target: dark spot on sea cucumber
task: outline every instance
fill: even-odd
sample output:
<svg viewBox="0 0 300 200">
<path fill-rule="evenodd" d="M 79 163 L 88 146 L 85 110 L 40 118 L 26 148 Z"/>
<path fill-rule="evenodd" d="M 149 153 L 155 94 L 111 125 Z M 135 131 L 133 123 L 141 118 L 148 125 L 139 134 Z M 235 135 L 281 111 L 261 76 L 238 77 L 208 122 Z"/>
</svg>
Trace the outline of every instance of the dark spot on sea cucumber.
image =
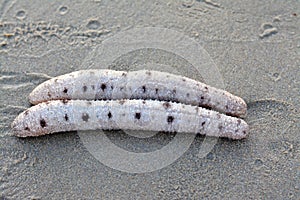
<svg viewBox="0 0 300 200">
<path fill-rule="evenodd" d="M 144 104 L 146 104 L 146 101 L 144 100 L 141 102 Z"/>
<path fill-rule="evenodd" d="M 49 92 L 48 91 L 48 96 L 51 97 L 51 93 Z"/>
<path fill-rule="evenodd" d="M 167 75 L 165 76 L 168 78 L 171 76 Z"/>
<path fill-rule="evenodd" d="M 128 74 L 124 72 L 123 71 L 122 76 L 126 76 Z"/>
<path fill-rule="evenodd" d="M 173 89 L 173 94 L 176 94 L 176 89 Z"/>
<path fill-rule="evenodd" d="M 29 131 L 30 131 L 30 128 L 29 127 L 25 127 L 24 130 Z"/>
<path fill-rule="evenodd" d="M 221 126 L 220 124 L 218 127 L 219 130 L 222 130 L 223 128 L 222 124 Z"/>
<path fill-rule="evenodd" d="M 95 86 L 93 85 L 91 85 L 92 90 L 96 89 L 95 88 Z"/>
<path fill-rule="evenodd" d="M 203 100 L 204 98 L 204 96 L 201 96 L 200 99 Z"/>
<path fill-rule="evenodd" d="M 114 88 L 114 86 L 112 84 L 111 87 L 112 91 Z"/>
<path fill-rule="evenodd" d="M 204 90 L 208 90 L 208 87 L 207 86 L 203 87 L 206 89 Z"/>
<path fill-rule="evenodd" d="M 243 132 L 244 136 L 246 133 L 245 129 Z"/>
<path fill-rule="evenodd" d="M 89 118 L 89 115 L 87 113 L 83 113 L 82 116 L 82 120 L 86 122 L 88 122 Z"/>
<path fill-rule="evenodd" d="M 237 122 L 238 127 L 241 123 L 241 120 L 239 118 L 237 121 Z"/>
<path fill-rule="evenodd" d="M 91 103 L 93 102 L 88 101 L 86 103 L 88 106 L 93 104 Z"/>
<path fill-rule="evenodd" d="M 83 92 L 86 92 L 87 90 L 87 86 L 85 84 L 83 87 Z"/>
<path fill-rule="evenodd" d="M 68 120 L 69 119 L 67 114 L 66 113 L 64 117 L 67 122 Z"/>
<path fill-rule="evenodd" d="M 183 78 L 182 81 L 185 82 L 187 80 Z"/>
<path fill-rule="evenodd" d="M 199 107 L 196 107 L 195 109 L 198 114 L 199 111 Z"/>
<path fill-rule="evenodd" d="M 121 100 L 119 100 L 119 104 L 122 105 L 127 101 L 123 99 Z"/>
<path fill-rule="evenodd" d="M 46 121 L 43 119 L 41 119 L 40 122 L 40 126 L 43 128 L 47 126 Z"/>
<path fill-rule="evenodd" d="M 146 71 L 146 73 L 147 75 L 151 76 L 151 72 L 150 71 Z"/>
<path fill-rule="evenodd" d="M 57 77 L 54 81 L 55 82 L 57 82 L 58 81 Z"/>
<path fill-rule="evenodd" d="M 23 113 L 26 115 L 30 114 L 29 113 L 29 110 L 27 110 Z"/>
<path fill-rule="evenodd" d="M 102 85 L 101 83 L 101 88 L 103 92 L 106 88 L 106 84 L 103 83 Z"/>
<path fill-rule="evenodd" d="M 124 88 L 125 87 L 120 87 L 120 91 L 122 91 Z"/>
<path fill-rule="evenodd" d="M 171 107 L 171 104 L 168 102 L 164 102 L 163 105 L 164 108 L 167 109 Z"/>
<path fill-rule="evenodd" d="M 206 122 L 205 121 L 200 124 L 203 126 L 204 126 Z"/>
<path fill-rule="evenodd" d="M 67 104 L 68 102 L 68 100 L 66 99 L 64 99 L 60 101 L 64 104 Z"/>
<path fill-rule="evenodd" d="M 168 116 L 167 119 L 167 121 L 169 124 L 173 122 L 174 121 L 174 117 L 172 116 Z"/>
<path fill-rule="evenodd" d="M 156 94 L 158 94 L 158 88 L 156 88 L 155 91 Z"/>
<path fill-rule="evenodd" d="M 220 119 L 221 117 L 221 116 L 218 112 L 216 116 L 217 116 L 217 119 Z"/>
<path fill-rule="evenodd" d="M 66 88 L 64 88 L 63 92 L 66 93 L 68 92 L 68 89 Z"/>
<path fill-rule="evenodd" d="M 107 115 L 110 120 L 112 117 L 112 115 L 110 111 L 109 111 L 108 115 Z"/>
<path fill-rule="evenodd" d="M 188 93 L 185 95 L 188 97 L 191 95 Z"/>
<path fill-rule="evenodd" d="M 142 86 L 143 93 L 147 92 L 146 91 L 146 86 Z"/>
<path fill-rule="evenodd" d="M 142 113 L 138 112 L 136 113 L 135 114 L 135 118 L 139 120 L 141 118 L 141 114 Z"/>
<path fill-rule="evenodd" d="M 228 110 L 229 106 L 228 108 L 228 105 L 225 105 L 225 109 Z"/>
</svg>

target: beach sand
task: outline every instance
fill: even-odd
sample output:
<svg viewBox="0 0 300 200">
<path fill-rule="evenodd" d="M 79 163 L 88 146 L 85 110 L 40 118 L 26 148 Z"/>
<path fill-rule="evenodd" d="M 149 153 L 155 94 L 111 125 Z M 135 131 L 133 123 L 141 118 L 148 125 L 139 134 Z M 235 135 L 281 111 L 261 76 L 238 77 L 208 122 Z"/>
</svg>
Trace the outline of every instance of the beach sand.
<svg viewBox="0 0 300 200">
<path fill-rule="evenodd" d="M 179 1 L 122 1 L 118 3 L 102 0 L 78 1 L 4 1 L 0 2 L 0 152 L 0 199 L 176 199 L 300 199 L 300 117 L 299 113 L 300 91 L 300 42 L 300 24 L 299 15 L 300 5 L 299 1 L 207 0 L 195 1 L 191 0 Z M 203 158 L 199 153 L 204 142 L 211 139 L 197 135 L 188 149 L 176 161 L 161 169 L 145 173 L 129 173 L 108 167 L 93 156 L 76 132 L 60 133 L 41 137 L 20 139 L 11 135 L 10 124 L 16 116 L 30 106 L 28 95 L 37 85 L 52 77 L 82 69 L 97 68 L 110 68 L 118 70 L 134 70 L 140 66 L 160 69 L 163 65 L 169 71 L 205 81 L 205 70 L 201 72 L 202 76 L 196 76 L 193 65 L 187 58 L 170 51 L 151 47 L 136 49 L 120 55 L 110 63 L 109 50 L 112 55 L 121 48 L 120 44 L 113 45 L 98 51 L 103 43 L 116 35 L 140 27 L 154 27 L 167 29 L 179 32 L 191 39 L 205 49 L 217 68 L 226 90 L 245 99 L 248 105 L 248 114 L 245 120 L 250 126 L 250 134 L 247 139 L 239 141 L 224 139 L 218 139 L 212 149 Z M 155 151 L 170 143 L 176 135 L 160 133 L 148 138 L 138 138 L 118 131 L 106 132 L 107 137 L 116 145 L 128 151 L 138 153 Z M 187 50 L 186 55 L 195 60 L 202 60 L 202 55 Z M 170 38 L 166 38 L 168 48 L 177 43 Z M 97 56 L 101 56 L 108 60 L 97 60 Z M 209 77 L 214 82 L 214 75 Z M 110 65 L 104 67 L 102 62 Z M 176 146 L 172 151 L 177 152 Z"/>
</svg>

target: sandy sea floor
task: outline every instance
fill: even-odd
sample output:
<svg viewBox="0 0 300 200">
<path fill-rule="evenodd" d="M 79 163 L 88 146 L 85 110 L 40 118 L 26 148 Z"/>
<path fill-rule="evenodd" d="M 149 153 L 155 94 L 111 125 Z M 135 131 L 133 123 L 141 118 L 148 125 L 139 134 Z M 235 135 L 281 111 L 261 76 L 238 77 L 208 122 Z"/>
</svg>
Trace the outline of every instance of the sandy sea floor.
<svg viewBox="0 0 300 200">
<path fill-rule="evenodd" d="M 300 117 L 299 113 L 300 91 L 300 16 L 300 1 L 217 0 L 151 1 L 123 1 L 117 2 L 105 0 L 73 1 L 13 1 L 0 0 L 0 199 L 203 199 L 300 199 Z M 211 150 L 202 157 L 199 153 L 204 142 L 211 139 L 196 135 L 191 144 L 176 161 L 156 171 L 144 173 L 132 173 L 109 167 L 91 154 L 79 134 L 75 132 L 56 134 L 35 138 L 20 139 L 11 135 L 10 124 L 19 113 L 31 106 L 28 101 L 28 95 L 37 85 L 52 77 L 78 70 L 91 68 L 109 68 L 119 70 L 133 70 L 139 68 L 159 69 L 176 73 L 217 85 L 220 83 L 228 91 L 243 98 L 248 104 L 248 114 L 245 119 L 250 125 L 250 134 L 247 139 L 240 141 L 218 139 Z M 118 131 L 105 133 L 111 142 L 126 151 L 139 153 L 156 151 L 171 143 L 177 135 L 159 133 L 152 137 L 140 138 Z M 167 31 L 154 37 L 148 36 L 146 27 L 156 27 Z M 202 62 L 200 75 L 197 75 L 197 62 Z M 123 34 L 136 28 L 142 28 L 132 34 Z M 137 42 L 132 45 L 127 37 L 136 38 Z M 181 47 L 193 40 L 195 45 Z M 175 32 L 184 35 L 178 39 L 178 35 L 170 36 Z M 214 62 L 218 73 L 211 71 Z M 139 39 L 139 34 L 143 34 L 144 29 L 146 37 Z M 174 145 L 171 153 L 179 151 Z M 159 164 L 159 160 L 153 160 L 153 164 Z"/>
</svg>

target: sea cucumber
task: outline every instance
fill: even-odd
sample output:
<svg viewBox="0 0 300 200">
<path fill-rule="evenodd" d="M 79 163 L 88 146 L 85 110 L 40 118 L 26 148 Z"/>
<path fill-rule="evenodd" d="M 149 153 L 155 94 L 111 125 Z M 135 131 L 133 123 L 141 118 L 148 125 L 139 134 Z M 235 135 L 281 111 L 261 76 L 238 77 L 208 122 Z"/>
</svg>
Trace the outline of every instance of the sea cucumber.
<svg viewBox="0 0 300 200">
<path fill-rule="evenodd" d="M 146 130 L 153 131 L 176 132 L 199 133 L 204 135 L 220 137 L 225 137 L 233 139 L 243 139 L 248 135 L 249 128 L 246 122 L 241 119 L 229 116 L 210 110 L 196 106 L 187 105 L 183 104 L 164 101 L 148 100 L 123 100 L 101 100 L 97 101 L 79 100 L 55 100 L 38 104 L 30 108 L 23 112 L 16 118 L 12 124 L 13 133 L 17 136 L 21 137 L 34 136 L 38 136 L 58 132 L 78 130 L 96 130 L 98 129 L 111 130 L 119 129 L 124 130 Z"/>
<path fill-rule="evenodd" d="M 228 92 L 205 84 L 189 78 L 164 72 L 144 70 L 125 72 L 126 71 L 100 70 L 83 70 L 74 72 L 56 77 L 49 80 L 36 87 L 29 96 L 30 103 L 35 104 L 51 100 L 67 99 L 80 100 L 101 100 L 136 99 L 153 100 L 170 101 L 208 108 L 214 110 L 224 113 L 228 115 L 241 117 L 246 116 L 247 106 L 244 100 Z"/>
</svg>

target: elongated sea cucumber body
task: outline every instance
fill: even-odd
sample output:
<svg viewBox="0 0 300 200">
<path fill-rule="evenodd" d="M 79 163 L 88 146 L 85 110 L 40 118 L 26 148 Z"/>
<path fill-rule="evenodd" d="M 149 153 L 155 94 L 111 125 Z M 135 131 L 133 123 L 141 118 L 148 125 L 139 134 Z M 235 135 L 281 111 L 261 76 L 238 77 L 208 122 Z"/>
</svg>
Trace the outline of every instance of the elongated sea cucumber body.
<svg viewBox="0 0 300 200">
<path fill-rule="evenodd" d="M 101 100 L 136 99 L 170 101 L 197 106 L 200 106 L 218 111 L 229 115 L 242 117 L 246 115 L 247 106 L 244 100 L 224 90 L 218 89 L 192 79 L 185 77 L 164 72 L 143 70 L 127 72 L 123 71 L 106 70 L 84 70 L 78 71 L 53 78 L 43 83 L 35 88 L 29 97 L 31 103 L 34 104 L 51 100 L 67 99 L 80 100 Z"/>
<path fill-rule="evenodd" d="M 218 113 L 218 112 L 195 106 L 180 104 L 182 103 L 173 103 L 164 101 L 142 100 L 102 100 L 98 101 L 76 100 L 55 100 L 49 102 L 41 103 L 30 108 L 19 115 L 13 122 L 12 127 L 14 134 L 19 137 L 36 136 L 65 131 L 82 130 L 94 130 L 98 129 L 111 130 L 115 129 L 130 130 L 147 130 L 154 131 L 177 132 L 198 133 L 209 136 L 224 137 L 235 139 L 241 139 L 246 137 L 249 129 L 247 123 L 241 119 Z"/>
</svg>

